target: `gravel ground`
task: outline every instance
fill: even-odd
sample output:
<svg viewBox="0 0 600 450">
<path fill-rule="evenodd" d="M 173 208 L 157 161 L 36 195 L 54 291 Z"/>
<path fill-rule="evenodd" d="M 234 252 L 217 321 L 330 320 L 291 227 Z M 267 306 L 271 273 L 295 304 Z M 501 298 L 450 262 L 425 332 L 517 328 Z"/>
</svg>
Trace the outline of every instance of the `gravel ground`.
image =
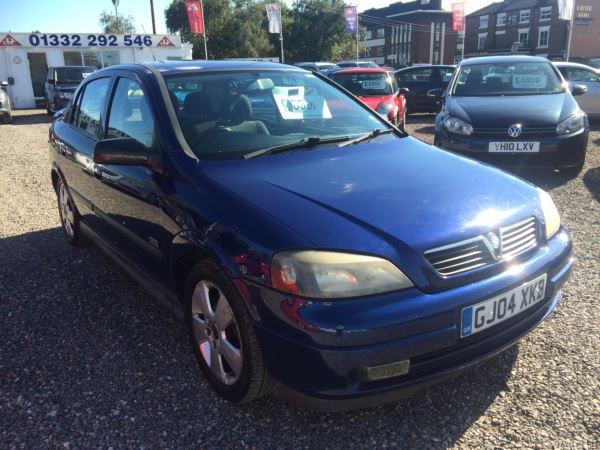
<svg viewBox="0 0 600 450">
<path fill-rule="evenodd" d="M 529 174 L 528 179 L 550 190 L 575 241 L 578 264 L 556 313 L 521 343 L 475 369 L 399 403 L 344 414 L 323 414 L 298 410 L 272 398 L 239 408 L 217 399 L 200 376 L 183 327 L 95 247 L 76 249 L 67 245 L 60 230 L 55 198 L 50 185 L 47 146 L 48 118 L 40 111 L 17 111 L 14 124 L 0 127 L 0 448 L 232 448 L 368 448 L 372 447 L 427 448 L 600 448 L 600 320 L 598 307 L 600 238 L 600 125 L 596 124 L 591 137 L 586 167 L 577 179 L 569 180 L 555 173 Z M 432 115 L 410 118 L 409 131 L 426 141 L 432 142 Z"/>
</svg>

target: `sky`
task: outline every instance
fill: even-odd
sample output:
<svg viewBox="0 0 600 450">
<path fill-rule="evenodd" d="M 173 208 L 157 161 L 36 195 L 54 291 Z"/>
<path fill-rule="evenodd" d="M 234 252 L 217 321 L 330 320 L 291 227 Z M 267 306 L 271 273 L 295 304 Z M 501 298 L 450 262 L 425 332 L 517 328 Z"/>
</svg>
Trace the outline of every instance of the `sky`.
<svg viewBox="0 0 600 450">
<path fill-rule="evenodd" d="M 0 32 L 28 32 L 37 31 L 49 33 L 88 33 L 101 32 L 99 21 L 100 14 L 104 11 L 114 12 L 111 0 L 30 0 L 24 1 L 0 0 Z M 130 15 L 134 18 L 134 23 L 139 33 L 152 33 L 149 0 L 120 0 L 119 7 L 119 14 Z M 172 0 L 154 0 L 154 5 L 157 34 L 166 34 L 164 11 Z M 389 5 L 392 1 L 388 0 L 356 0 L 346 2 L 350 4 L 357 4 L 359 11 L 374 7 L 381 7 Z M 493 0 L 467 0 L 467 13 L 481 8 L 493 2 Z M 460 0 L 443 0 L 444 9 L 450 9 L 450 4 Z M 290 5 L 293 0 L 283 0 Z M 9 7 L 1 6 L 10 3 Z"/>
</svg>

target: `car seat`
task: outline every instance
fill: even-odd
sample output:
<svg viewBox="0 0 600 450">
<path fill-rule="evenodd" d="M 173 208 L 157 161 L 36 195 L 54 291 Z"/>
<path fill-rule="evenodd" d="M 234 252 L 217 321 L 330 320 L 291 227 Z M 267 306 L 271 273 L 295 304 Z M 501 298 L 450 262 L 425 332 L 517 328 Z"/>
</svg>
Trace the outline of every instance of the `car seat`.
<svg viewBox="0 0 600 450">
<path fill-rule="evenodd" d="M 226 127 L 231 131 L 238 132 L 262 134 L 270 134 L 263 122 L 256 120 L 250 120 L 252 116 L 252 108 L 251 103 L 248 97 L 244 95 L 240 95 L 231 105 L 230 109 L 229 120 Z"/>
</svg>

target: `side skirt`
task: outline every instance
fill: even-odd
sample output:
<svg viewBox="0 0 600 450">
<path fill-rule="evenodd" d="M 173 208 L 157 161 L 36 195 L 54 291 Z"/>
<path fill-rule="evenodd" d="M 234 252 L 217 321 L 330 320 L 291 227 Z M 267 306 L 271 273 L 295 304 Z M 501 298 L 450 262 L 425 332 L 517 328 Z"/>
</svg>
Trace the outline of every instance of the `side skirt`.
<svg viewBox="0 0 600 450">
<path fill-rule="evenodd" d="M 106 254 L 117 263 L 130 275 L 138 281 L 146 291 L 162 305 L 174 314 L 177 319 L 184 320 L 184 311 L 176 295 L 169 291 L 134 265 L 92 229 L 82 221 L 80 221 L 80 226 L 83 233 Z"/>
</svg>

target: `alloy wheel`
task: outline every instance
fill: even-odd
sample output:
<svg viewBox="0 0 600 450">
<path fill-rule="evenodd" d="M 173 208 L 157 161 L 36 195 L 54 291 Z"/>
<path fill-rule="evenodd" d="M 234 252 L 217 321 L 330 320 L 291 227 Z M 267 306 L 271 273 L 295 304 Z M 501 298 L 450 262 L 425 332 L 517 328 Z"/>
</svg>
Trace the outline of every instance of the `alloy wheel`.
<svg viewBox="0 0 600 450">
<path fill-rule="evenodd" d="M 59 198 L 60 214 L 62 223 L 66 233 L 71 240 L 74 237 L 75 231 L 75 221 L 73 208 L 68 194 L 64 184 L 60 181 L 58 192 Z"/>
<path fill-rule="evenodd" d="M 240 331 L 234 314 L 228 300 L 218 286 L 210 281 L 202 280 L 195 285 L 192 297 L 191 311 L 192 315 L 192 328 L 195 342 L 206 365 L 217 380 L 226 385 L 231 385 L 237 382 L 241 375 L 243 364 L 243 355 Z"/>
</svg>

